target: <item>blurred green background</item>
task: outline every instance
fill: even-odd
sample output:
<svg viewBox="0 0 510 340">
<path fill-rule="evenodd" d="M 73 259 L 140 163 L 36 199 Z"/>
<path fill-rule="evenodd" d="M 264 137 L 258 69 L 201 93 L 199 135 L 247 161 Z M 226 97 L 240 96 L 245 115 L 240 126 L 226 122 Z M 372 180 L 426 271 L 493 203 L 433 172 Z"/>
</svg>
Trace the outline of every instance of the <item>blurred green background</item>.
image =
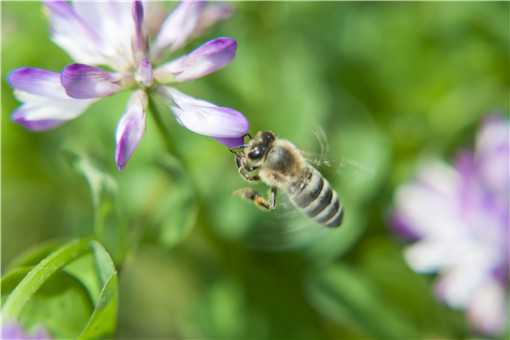
<svg viewBox="0 0 510 340">
<path fill-rule="evenodd" d="M 321 153 L 316 135 L 324 135 L 330 149 L 326 157 L 332 165 L 320 168 L 338 191 L 347 209 L 343 227 L 333 232 L 316 227 L 285 206 L 273 213 L 264 213 L 232 196 L 231 192 L 245 184 L 236 172 L 231 154 L 220 144 L 179 127 L 169 111 L 163 111 L 176 149 L 183 155 L 183 169 L 168 157 L 151 116 L 143 140 L 125 170 L 117 173 L 114 164 L 114 129 L 129 96 L 124 92 L 93 105 L 84 115 L 56 130 L 34 134 L 10 122 L 10 115 L 17 105 L 5 78 L 10 70 L 25 65 L 58 71 L 73 61 L 48 38 L 48 25 L 39 2 L 2 2 L 2 273 L 14 257 L 47 239 L 65 239 L 92 234 L 98 218 L 87 182 L 69 151 L 91 162 L 113 185 L 98 196 L 115 205 L 114 216 L 105 226 L 110 249 L 121 273 L 117 338 L 289 339 L 400 338 L 420 337 L 465 338 L 472 334 L 462 314 L 437 302 L 433 290 L 434 277 L 415 274 L 405 264 L 401 253 L 405 245 L 388 227 L 394 189 L 411 177 L 418 162 L 429 157 L 451 158 L 460 147 L 470 147 L 480 118 L 491 112 L 509 113 L 510 61 L 509 3 L 327 3 L 299 2 L 236 3 L 233 17 L 186 47 L 190 50 L 206 39 L 222 35 L 238 39 L 238 53 L 233 63 L 220 72 L 181 87 L 187 94 L 242 111 L 251 122 L 251 131 L 270 129 L 309 152 Z"/>
</svg>

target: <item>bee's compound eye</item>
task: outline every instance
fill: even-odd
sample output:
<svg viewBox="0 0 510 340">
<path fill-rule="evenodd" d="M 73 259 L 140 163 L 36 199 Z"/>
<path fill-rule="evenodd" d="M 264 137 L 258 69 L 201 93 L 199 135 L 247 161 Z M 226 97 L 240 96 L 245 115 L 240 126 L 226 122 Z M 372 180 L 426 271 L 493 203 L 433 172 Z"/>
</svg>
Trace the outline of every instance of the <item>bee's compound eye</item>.
<svg viewBox="0 0 510 340">
<path fill-rule="evenodd" d="M 262 135 L 262 139 L 266 144 L 271 142 L 274 141 L 274 135 L 272 133 L 268 132 L 264 132 Z"/>
<path fill-rule="evenodd" d="M 263 154 L 263 151 L 261 147 L 256 147 L 248 153 L 248 157 L 251 159 L 255 160 L 261 158 Z"/>
</svg>

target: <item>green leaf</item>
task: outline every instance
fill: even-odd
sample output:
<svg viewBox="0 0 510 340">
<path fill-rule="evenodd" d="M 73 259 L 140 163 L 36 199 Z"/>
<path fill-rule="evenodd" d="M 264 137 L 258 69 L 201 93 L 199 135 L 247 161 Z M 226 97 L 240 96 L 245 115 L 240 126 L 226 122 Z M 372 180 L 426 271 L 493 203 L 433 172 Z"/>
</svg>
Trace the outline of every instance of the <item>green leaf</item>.
<svg viewBox="0 0 510 340">
<path fill-rule="evenodd" d="M 323 314 L 340 323 L 351 323 L 367 334 L 378 339 L 417 338 L 417 333 L 415 329 L 383 301 L 378 293 L 363 276 L 345 267 L 336 265 L 325 272 L 312 275 L 308 291 L 311 303 Z"/>
<path fill-rule="evenodd" d="M 42 324 L 54 336 L 60 338 L 70 338 L 76 335 L 80 330 L 88 318 L 92 310 L 92 302 L 87 290 L 77 278 L 69 274 L 64 271 L 60 271 L 51 276 L 32 297 L 22 310 L 18 319 L 24 329 L 31 329 L 36 328 Z M 33 267 L 21 267 L 12 271 L 2 279 L 2 298 L 8 296 L 31 269 Z"/>
<path fill-rule="evenodd" d="M 116 325 L 117 308 L 118 298 L 118 282 L 117 275 L 113 261 L 105 249 L 96 240 L 91 243 L 95 259 L 95 262 L 101 287 L 101 290 L 94 310 L 86 325 L 80 334 L 79 339 L 85 339 L 94 338 L 111 334 L 114 332 Z"/>
<path fill-rule="evenodd" d="M 71 242 L 50 254 L 34 267 L 18 267 L 12 270 L 1 279 L 3 300 L 7 297 L 1 313 L 6 319 L 18 319 L 24 327 L 29 328 L 42 323 L 53 335 L 66 338 L 74 338 L 79 333 L 79 339 L 96 338 L 112 334 L 115 330 L 116 324 L 118 297 L 118 280 L 116 270 L 112 259 L 105 249 L 99 242 L 86 239 Z M 87 258 L 91 250 L 93 257 L 93 264 L 99 287 L 99 293 L 97 297 L 91 296 L 94 292 L 86 282 L 90 273 L 86 268 L 86 263 L 74 260 Z M 78 268 L 83 268 L 83 273 L 77 272 Z M 67 272 L 67 266 L 72 262 L 71 266 Z M 81 263 L 78 267 L 73 265 Z"/>
<path fill-rule="evenodd" d="M 27 274 L 8 297 L 2 309 L 2 314 L 5 319 L 17 319 L 21 311 L 25 305 L 31 298 L 36 291 L 54 274 L 59 270 L 72 261 L 87 252 L 89 245 L 89 239 L 84 239 L 71 242 L 54 252 L 44 259 Z"/>
<path fill-rule="evenodd" d="M 29 249 L 18 256 L 12 260 L 9 264 L 9 268 L 14 268 L 27 266 L 31 266 L 35 265 L 50 254 L 54 250 L 59 246 L 63 244 L 63 240 L 52 240 L 38 244 L 34 247 Z"/>
<path fill-rule="evenodd" d="M 9 271 L 6 275 L 4 275 L 0 281 L 1 293 L 2 299 L 5 303 L 5 297 L 12 292 L 12 291 L 33 267 L 28 266 L 26 267 L 18 267 Z"/>
</svg>

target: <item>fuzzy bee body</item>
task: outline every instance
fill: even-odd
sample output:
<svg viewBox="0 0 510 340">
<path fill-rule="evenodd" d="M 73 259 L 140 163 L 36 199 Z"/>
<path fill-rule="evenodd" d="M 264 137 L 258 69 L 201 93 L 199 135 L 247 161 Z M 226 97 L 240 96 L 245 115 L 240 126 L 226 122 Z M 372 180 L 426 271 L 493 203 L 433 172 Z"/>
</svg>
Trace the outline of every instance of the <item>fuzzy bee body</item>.
<svg viewBox="0 0 510 340">
<path fill-rule="evenodd" d="M 287 140 L 276 138 L 274 133 L 267 132 L 260 132 L 241 150 L 236 153 L 236 161 L 241 175 L 249 181 L 260 180 L 271 188 L 271 195 L 269 201 L 265 199 L 252 188 L 239 189 L 236 193 L 244 198 L 251 200 L 259 207 L 270 210 L 276 206 L 275 198 L 277 189 L 286 193 L 294 206 L 316 222 L 327 227 L 337 227 L 342 223 L 343 215 L 343 208 L 339 200 L 338 195 L 321 173 L 307 162 L 298 148 Z"/>
</svg>

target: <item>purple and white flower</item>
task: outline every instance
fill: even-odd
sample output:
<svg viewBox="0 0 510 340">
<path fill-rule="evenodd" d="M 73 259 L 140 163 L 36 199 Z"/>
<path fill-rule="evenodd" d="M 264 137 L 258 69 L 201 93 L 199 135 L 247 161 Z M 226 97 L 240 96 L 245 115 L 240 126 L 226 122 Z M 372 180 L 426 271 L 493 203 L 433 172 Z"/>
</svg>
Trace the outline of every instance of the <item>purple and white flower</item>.
<svg viewBox="0 0 510 340">
<path fill-rule="evenodd" d="M 221 37 L 209 41 L 187 54 L 165 63 L 160 58 L 181 48 L 191 39 L 202 33 L 210 26 L 229 17 L 231 10 L 229 5 L 188 0 L 183 1 L 163 20 L 144 19 L 144 11 L 149 15 L 159 12 L 151 9 L 160 5 L 155 2 L 134 1 L 130 2 L 115 1 L 89 2 L 76 0 L 69 3 L 65 1 L 44 1 L 50 22 L 52 40 L 69 54 L 76 63 L 66 66 L 60 73 L 34 68 L 25 67 L 14 70 L 9 77 L 9 82 L 22 104 L 12 115 L 13 121 L 31 130 L 40 131 L 56 127 L 77 117 L 96 101 L 124 90 L 135 90 L 118 125 L 116 135 L 116 164 L 119 169 L 123 169 L 144 134 L 148 97 L 152 94 L 159 94 L 167 101 L 181 125 L 194 132 L 211 137 L 230 147 L 239 146 L 248 130 L 248 121 L 240 112 L 190 97 L 169 86 L 203 77 L 222 68 L 231 62 L 236 53 L 237 43 L 233 38 Z M 159 31 L 150 42 L 148 32 L 154 32 L 154 22 L 160 23 Z"/>
<path fill-rule="evenodd" d="M 416 181 L 402 186 L 395 195 L 396 206 L 393 227 L 405 237 L 417 241 L 405 251 L 406 262 L 416 271 L 422 273 L 439 272 L 440 276 L 436 286 L 436 292 L 439 298 L 454 308 L 467 309 L 468 318 L 477 330 L 486 334 L 498 335 L 503 332 L 507 324 L 510 245 L 510 175 L 509 171 L 510 157 L 510 123 L 499 117 L 489 117 L 485 121 L 476 141 L 476 148 L 474 152 L 464 151 L 459 154 L 457 162 L 453 167 L 438 161 L 425 164 L 419 172 Z"/>
</svg>

